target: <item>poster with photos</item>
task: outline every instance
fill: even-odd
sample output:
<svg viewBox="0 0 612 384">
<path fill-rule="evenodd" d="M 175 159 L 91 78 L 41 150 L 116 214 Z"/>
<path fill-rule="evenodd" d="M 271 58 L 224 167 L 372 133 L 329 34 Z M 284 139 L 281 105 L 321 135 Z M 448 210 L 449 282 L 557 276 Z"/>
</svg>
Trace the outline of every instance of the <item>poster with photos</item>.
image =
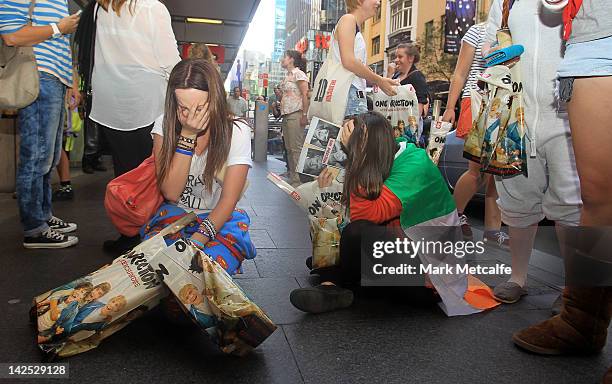
<svg viewBox="0 0 612 384">
<path fill-rule="evenodd" d="M 326 168 L 329 168 L 333 173 L 337 181 L 342 182 L 344 173 L 344 167 L 347 157 L 341 147 L 340 136 L 341 127 L 321 119 L 317 117 L 313 117 L 310 124 L 298 163 L 296 171 L 303 174 L 316 177 Z"/>
</svg>

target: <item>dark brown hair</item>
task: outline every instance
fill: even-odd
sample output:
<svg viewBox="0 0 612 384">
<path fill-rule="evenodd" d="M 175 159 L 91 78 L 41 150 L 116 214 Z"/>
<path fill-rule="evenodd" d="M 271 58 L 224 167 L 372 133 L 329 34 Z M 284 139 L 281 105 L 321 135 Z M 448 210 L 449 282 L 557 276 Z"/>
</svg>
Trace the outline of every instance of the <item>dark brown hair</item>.
<svg viewBox="0 0 612 384">
<path fill-rule="evenodd" d="M 293 59 L 294 63 L 294 66 L 300 69 L 301 71 L 306 72 L 306 61 L 301 53 L 295 50 L 286 50 L 285 55 Z"/>
<path fill-rule="evenodd" d="M 130 2 L 129 6 L 129 10 L 130 14 L 133 14 L 136 4 L 136 0 L 96 0 L 99 5 L 106 11 L 109 12 L 109 5 L 115 13 L 120 17 L 120 12 L 121 8 L 126 2 Z"/>
<path fill-rule="evenodd" d="M 346 172 L 342 201 L 348 205 L 350 194 L 370 200 L 377 198 L 380 194 L 384 182 L 390 174 L 394 159 L 398 146 L 394 138 L 393 130 L 388 120 L 378 112 L 367 112 L 353 118 L 354 129 L 345 148 L 347 153 Z"/>
<path fill-rule="evenodd" d="M 177 111 L 178 105 L 175 92 L 176 89 L 196 89 L 208 92 L 208 102 L 207 106 L 209 115 L 208 131 L 210 135 L 206 165 L 203 176 L 204 184 L 207 191 L 211 191 L 215 174 L 221 170 L 227 159 L 230 148 L 234 118 L 228 112 L 223 84 L 219 73 L 213 64 L 203 59 L 186 59 L 178 63 L 172 71 L 169 78 L 165 104 L 165 111 L 163 123 L 163 141 L 159 160 L 158 179 L 159 185 L 167 177 L 181 131 L 181 125 L 179 121 Z"/>
<path fill-rule="evenodd" d="M 189 58 L 201 58 L 206 60 L 214 64 L 214 60 L 213 55 L 208 46 L 204 43 L 196 43 L 191 46 L 191 47 L 189 51 Z"/>
<path fill-rule="evenodd" d="M 420 50 L 418 46 L 416 44 L 412 43 L 402 43 L 398 45 L 397 45 L 396 49 L 404 49 L 404 51 L 405 55 L 414 57 L 414 61 L 413 64 L 417 64 L 420 60 Z"/>
</svg>

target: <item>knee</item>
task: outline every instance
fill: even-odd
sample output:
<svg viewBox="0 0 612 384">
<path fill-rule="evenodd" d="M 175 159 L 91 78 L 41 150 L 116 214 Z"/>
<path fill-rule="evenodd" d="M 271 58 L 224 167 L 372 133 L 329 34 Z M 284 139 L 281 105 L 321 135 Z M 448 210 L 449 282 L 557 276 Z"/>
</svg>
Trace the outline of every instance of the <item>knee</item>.
<svg viewBox="0 0 612 384">
<path fill-rule="evenodd" d="M 598 177 L 596 178 L 589 178 L 581 181 L 581 196 L 585 209 L 612 209 L 612 201 L 609 194 L 611 181 Z"/>
</svg>

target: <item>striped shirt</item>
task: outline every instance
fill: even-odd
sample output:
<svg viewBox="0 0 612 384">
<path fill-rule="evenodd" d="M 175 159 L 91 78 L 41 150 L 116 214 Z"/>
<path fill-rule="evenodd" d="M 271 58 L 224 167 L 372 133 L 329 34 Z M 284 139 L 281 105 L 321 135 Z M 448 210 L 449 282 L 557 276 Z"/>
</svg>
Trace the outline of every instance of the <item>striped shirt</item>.
<svg viewBox="0 0 612 384">
<path fill-rule="evenodd" d="M 50 73 L 58 78 L 68 87 L 72 87 L 72 58 L 70 44 L 70 35 L 63 35 L 58 38 L 50 38 L 38 44 L 33 47 L 39 71 Z M 27 24 L 30 0 L 0 0 L 0 34 L 7 34 L 16 32 Z M 47 26 L 53 23 L 58 23 L 63 18 L 69 16 L 67 0 L 37 0 L 34 8 L 32 26 Z"/>
<path fill-rule="evenodd" d="M 466 83 L 462 95 L 463 98 L 470 97 L 470 90 L 477 90 L 477 75 L 481 74 L 485 69 L 485 61 L 482 56 L 482 48 L 485 42 L 486 34 L 486 25 L 482 23 L 471 26 L 462 39 L 462 42 L 464 42 L 475 48 L 475 52 Z"/>
</svg>

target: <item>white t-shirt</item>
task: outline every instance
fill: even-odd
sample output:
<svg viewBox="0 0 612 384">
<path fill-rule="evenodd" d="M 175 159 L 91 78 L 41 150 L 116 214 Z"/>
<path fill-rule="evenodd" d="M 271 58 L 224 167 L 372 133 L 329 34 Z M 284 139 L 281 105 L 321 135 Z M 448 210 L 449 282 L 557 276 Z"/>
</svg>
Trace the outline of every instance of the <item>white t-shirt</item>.
<svg viewBox="0 0 612 384">
<path fill-rule="evenodd" d="M 112 9 L 108 12 L 100 8 L 97 15 L 95 50 L 95 62 L 92 75 L 92 107 L 90 118 L 94 121 L 107 127 L 121 131 L 130 131 L 150 125 L 163 111 L 168 78 L 173 68 L 180 60 L 179 52 L 171 23 L 171 17 L 166 7 L 157 0 L 139 0 L 134 3 L 130 0 L 123 5 L 119 17 Z M 132 14 L 129 10 L 133 3 L 134 7 Z"/>
<path fill-rule="evenodd" d="M 192 210 L 198 213 L 209 212 L 216 206 L 221 196 L 222 186 L 217 180 L 213 180 L 212 192 L 207 192 L 203 182 L 203 175 L 206 163 L 208 149 L 199 156 L 195 154 L 193 155 L 187 182 L 184 191 L 176 205 L 186 210 Z M 247 124 L 241 121 L 236 121 L 233 126 L 231 145 L 226 164 L 228 167 L 241 164 L 252 167 L 251 152 L 251 129 Z M 151 133 L 163 136 L 163 115 L 156 119 Z"/>
</svg>

